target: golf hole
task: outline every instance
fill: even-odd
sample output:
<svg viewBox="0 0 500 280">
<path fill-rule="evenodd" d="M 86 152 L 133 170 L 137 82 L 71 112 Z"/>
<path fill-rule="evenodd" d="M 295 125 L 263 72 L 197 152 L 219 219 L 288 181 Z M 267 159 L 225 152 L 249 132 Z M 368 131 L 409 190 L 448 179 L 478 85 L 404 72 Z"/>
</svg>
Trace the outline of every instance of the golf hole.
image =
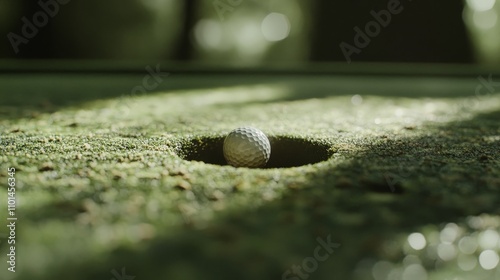
<svg viewBox="0 0 500 280">
<path fill-rule="evenodd" d="M 322 140 L 312 140 L 300 138 L 284 137 L 276 136 L 278 137 L 269 137 L 271 148 L 271 155 L 269 161 L 263 168 L 281 168 L 296 167 L 321 162 L 329 159 L 333 153 L 331 149 L 331 145 Z M 183 141 L 178 151 L 178 155 L 185 160 L 194 161 L 199 161 L 211 164 L 222 165 L 228 165 L 223 154 L 223 149 L 224 137 L 207 137 L 203 138 L 188 139 Z"/>
</svg>

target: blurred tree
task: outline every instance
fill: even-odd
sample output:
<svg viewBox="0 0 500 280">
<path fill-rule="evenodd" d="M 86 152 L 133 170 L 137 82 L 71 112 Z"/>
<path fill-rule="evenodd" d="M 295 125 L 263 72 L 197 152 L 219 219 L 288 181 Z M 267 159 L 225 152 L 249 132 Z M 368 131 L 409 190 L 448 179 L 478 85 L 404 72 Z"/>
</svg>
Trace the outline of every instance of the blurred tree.
<svg viewBox="0 0 500 280">
<path fill-rule="evenodd" d="M 185 14 L 182 0 L 130 0 L 126 1 L 118 0 L 73 0 L 64 7 L 58 15 L 53 18 L 54 50 L 54 57 L 66 58 L 73 57 L 100 59 L 172 59 L 176 45 L 183 31 L 182 25 Z"/>
<path fill-rule="evenodd" d="M 183 7 L 184 15 L 184 20 L 182 26 L 182 32 L 181 32 L 175 53 L 175 60 L 188 60 L 192 58 L 192 53 L 193 49 L 192 44 L 192 31 L 196 22 L 196 8 L 199 4 L 197 0 L 183 0 L 184 8 Z"/>
<path fill-rule="evenodd" d="M 487 64 L 500 65 L 500 22 L 498 18 L 500 14 L 500 1 L 496 1 L 492 0 L 488 1 L 476 0 L 466 0 L 467 6 L 464 12 L 464 20 L 466 24 L 474 46 L 475 57 L 479 63 Z"/>
</svg>

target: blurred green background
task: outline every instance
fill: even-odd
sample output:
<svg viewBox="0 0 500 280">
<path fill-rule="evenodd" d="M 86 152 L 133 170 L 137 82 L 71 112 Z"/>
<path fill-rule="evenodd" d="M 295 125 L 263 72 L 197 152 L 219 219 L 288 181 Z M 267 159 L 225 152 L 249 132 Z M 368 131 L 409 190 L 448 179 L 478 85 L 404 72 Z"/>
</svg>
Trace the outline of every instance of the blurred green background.
<svg viewBox="0 0 500 280">
<path fill-rule="evenodd" d="M 500 24 L 498 20 L 500 5 L 496 0 L 441 1 L 421 0 L 332 1 L 324 0 L 307 1 L 293 0 L 110 0 L 0 0 L 0 32 L 4 38 L 0 44 L 0 59 L 91 59 L 192 61 L 218 65 L 256 66 L 266 64 L 297 64 L 321 61 L 457 63 L 477 63 L 498 64 L 500 60 Z M 385 19 L 385 23 L 371 26 L 372 36 L 367 36 L 368 43 L 347 58 L 340 46 L 343 42 L 355 47 L 356 26 L 365 32 L 371 21 L 376 21 L 374 14 L 383 14 L 391 4 L 397 6 L 399 12 Z"/>
</svg>

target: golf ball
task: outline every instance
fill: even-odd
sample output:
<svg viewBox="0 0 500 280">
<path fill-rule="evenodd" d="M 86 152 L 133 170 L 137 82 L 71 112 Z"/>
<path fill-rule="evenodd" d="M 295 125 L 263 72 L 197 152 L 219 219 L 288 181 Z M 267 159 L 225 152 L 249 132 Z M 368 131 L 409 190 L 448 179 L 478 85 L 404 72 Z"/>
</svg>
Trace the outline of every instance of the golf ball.
<svg viewBox="0 0 500 280">
<path fill-rule="evenodd" d="M 260 130 L 252 127 L 240 127 L 230 132 L 224 142 L 223 149 L 224 157 L 230 165 L 237 167 L 246 167 L 255 168 L 264 166 L 270 158 L 271 148 L 269 140 L 265 134 Z"/>
</svg>

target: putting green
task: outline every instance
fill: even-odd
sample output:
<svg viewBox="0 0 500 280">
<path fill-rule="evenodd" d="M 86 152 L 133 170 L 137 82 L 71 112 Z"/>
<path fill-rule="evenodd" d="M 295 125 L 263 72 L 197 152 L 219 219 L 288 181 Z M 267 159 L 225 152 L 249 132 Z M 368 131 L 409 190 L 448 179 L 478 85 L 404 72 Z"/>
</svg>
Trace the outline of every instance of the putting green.
<svg viewBox="0 0 500 280">
<path fill-rule="evenodd" d="M 0 181 L 7 186 L 9 167 L 16 167 L 16 273 L 7 272 L 7 228 L 0 229 L 1 279 L 126 279 L 123 274 L 142 279 L 441 279 L 499 279 L 499 268 L 485 269 L 485 258 L 493 260 L 500 250 L 498 235 L 500 227 L 500 96 L 484 87 L 479 95 L 474 94 L 482 82 L 477 78 L 336 75 L 251 75 L 239 74 L 203 75 L 171 73 L 142 94 L 136 88 L 142 85 L 144 75 L 124 74 L 4 74 L 0 76 Z M 257 169 L 235 168 L 225 165 L 221 153 L 221 141 L 230 130 L 243 125 L 252 125 L 264 131 L 274 144 L 269 168 Z M 0 221 L 7 221 L 7 187 L 0 189 Z M 462 250 L 459 243 L 466 237 L 477 242 L 476 249 Z"/>
</svg>

